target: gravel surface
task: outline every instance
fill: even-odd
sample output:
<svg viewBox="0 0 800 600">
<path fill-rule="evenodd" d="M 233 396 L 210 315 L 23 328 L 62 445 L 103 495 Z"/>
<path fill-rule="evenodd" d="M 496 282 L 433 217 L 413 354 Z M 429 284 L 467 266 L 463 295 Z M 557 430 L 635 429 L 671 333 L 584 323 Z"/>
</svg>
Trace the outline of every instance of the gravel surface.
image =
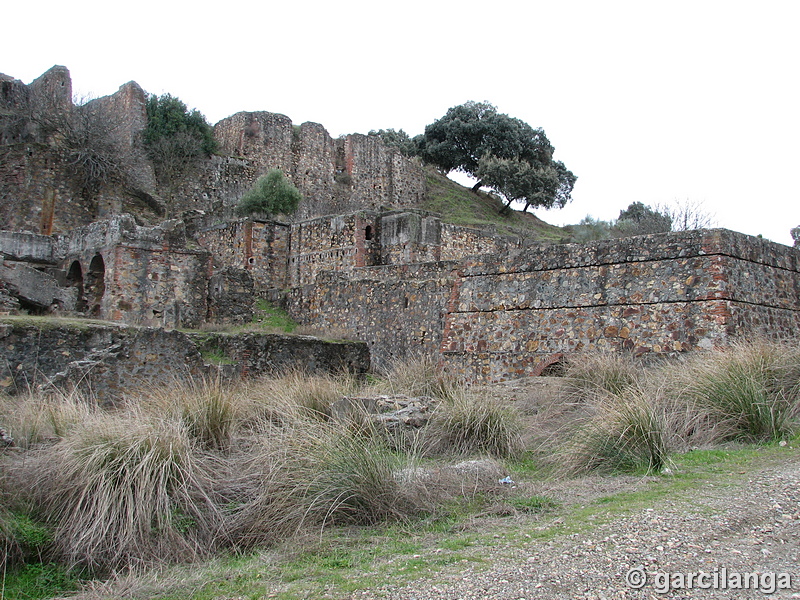
<svg viewBox="0 0 800 600">
<path fill-rule="evenodd" d="M 715 483 L 680 493 L 638 511 L 592 527 L 583 528 L 583 533 L 557 534 L 546 541 L 533 538 L 522 545 L 505 543 L 501 534 L 492 556 L 484 556 L 490 567 L 464 562 L 463 572 L 450 571 L 403 586 L 386 585 L 379 589 L 355 592 L 351 598 L 362 600 L 384 598 L 403 600 L 571 599 L 588 600 L 632 598 L 651 600 L 655 598 L 800 598 L 800 456 L 788 450 L 782 462 L 763 465 L 755 470 L 714 478 Z M 582 502 L 582 495 L 603 495 L 595 486 L 604 480 L 588 480 L 549 489 L 546 493 L 566 503 Z M 644 574 L 647 579 L 639 590 L 627 585 L 626 576 L 632 568 L 631 579 Z M 758 573 L 758 590 L 741 578 L 747 573 Z M 776 574 L 790 573 L 791 587 L 768 594 L 770 587 L 783 588 L 787 582 Z M 560 525 L 558 518 L 544 519 L 537 526 L 541 529 Z M 537 524 L 520 520 L 520 532 Z M 702 572 L 709 574 L 691 581 L 689 574 Z M 703 589 L 717 587 L 727 582 L 729 589 Z"/>
</svg>

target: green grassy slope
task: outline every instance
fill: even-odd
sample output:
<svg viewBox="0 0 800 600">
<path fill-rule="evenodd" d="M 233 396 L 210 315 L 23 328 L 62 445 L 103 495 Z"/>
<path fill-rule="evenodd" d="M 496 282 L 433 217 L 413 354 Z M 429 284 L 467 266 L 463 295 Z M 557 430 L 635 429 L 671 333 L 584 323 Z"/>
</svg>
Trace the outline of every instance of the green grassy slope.
<svg viewBox="0 0 800 600">
<path fill-rule="evenodd" d="M 569 235 L 563 228 L 548 224 L 532 214 L 515 211 L 500 213 L 503 203 L 497 196 L 483 192 L 476 192 L 451 180 L 432 167 L 427 167 L 427 198 L 419 208 L 441 214 L 444 221 L 455 224 L 479 228 L 495 227 L 498 233 L 521 236 L 527 239 L 545 242 L 558 242 Z"/>
</svg>

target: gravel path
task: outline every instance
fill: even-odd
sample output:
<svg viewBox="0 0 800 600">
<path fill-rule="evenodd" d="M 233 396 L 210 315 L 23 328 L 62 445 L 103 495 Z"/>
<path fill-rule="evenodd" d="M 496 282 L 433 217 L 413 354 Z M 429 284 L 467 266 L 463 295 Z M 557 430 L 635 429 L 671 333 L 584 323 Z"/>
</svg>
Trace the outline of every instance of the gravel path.
<svg viewBox="0 0 800 600">
<path fill-rule="evenodd" d="M 356 592 L 351 598 L 364 600 L 386 598 L 401 600 L 577 599 L 586 600 L 634 598 L 652 600 L 658 598 L 800 598 L 800 455 L 788 450 L 782 463 L 770 463 L 753 471 L 717 478 L 718 482 L 656 502 L 653 506 L 576 533 L 557 535 L 549 541 L 532 540 L 522 546 L 504 543 L 500 535 L 496 556 L 488 557 L 492 565 L 487 569 L 466 566 L 463 572 L 442 574 L 401 586 L 386 585 L 380 589 Z M 581 496 L 580 486 L 550 489 L 547 493 L 573 503 Z M 646 581 L 641 589 L 634 589 L 626 583 L 626 574 L 633 568 L 632 579 L 645 573 Z M 770 587 L 781 588 L 788 582 L 781 577 L 770 578 L 770 574 L 790 573 L 792 589 L 778 589 L 769 596 Z M 758 589 L 742 578 L 745 573 L 759 573 Z M 539 522 L 539 527 L 560 526 L 557 518 Z M 728 589 L 706 589 L 716 582 L 728 583 Z M 691 574 L 701 572 L 709 574 L 690 581 Z M 521 531 L 532 524 L 520 521 Z"/>
</svg>

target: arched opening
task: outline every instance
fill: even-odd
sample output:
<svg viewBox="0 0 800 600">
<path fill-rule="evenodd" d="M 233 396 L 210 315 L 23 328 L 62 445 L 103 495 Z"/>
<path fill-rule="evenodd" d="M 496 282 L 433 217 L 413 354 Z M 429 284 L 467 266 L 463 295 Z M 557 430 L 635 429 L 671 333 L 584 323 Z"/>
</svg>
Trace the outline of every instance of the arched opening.
<svg viewBox="0 0 800 600">
<path fill-rule="evenodd" d="M 105 289 L 105 266 L 103 258 L 99 253 L 92 258 L 88 272 L 86 276 L 86 284 L 85 288 L 86 294 L 86 300 L 89 314 L 93 316 L 101 316 L 101 304 Z"/>
<path fill-rule="evenodd" d="M 369 241 L 373 239 L 373 229 L 371 225 L 367 225 L 365 228 L 364 232 L 365 240 Z"/>
<path fill-rule="evenodd" d="M 79 261 L 75 260 L 71 264 L 68 270 L 67 277 L 67 285 L 77 289 L 77 294 L 75 308 L 76 312 L 84 312 L 86 309 L 86 304 L 84 296 L 84 284 L 83 271 Z"/>
</svg>

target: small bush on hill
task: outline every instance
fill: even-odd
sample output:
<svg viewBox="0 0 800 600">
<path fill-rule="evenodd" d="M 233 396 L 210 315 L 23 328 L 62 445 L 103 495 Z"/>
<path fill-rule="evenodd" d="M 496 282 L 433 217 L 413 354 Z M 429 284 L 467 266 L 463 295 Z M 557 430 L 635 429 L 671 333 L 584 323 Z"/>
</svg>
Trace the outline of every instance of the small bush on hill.
<svg viewBox="0 0 800 600">
<path fill-rule="evenodd" d="M 300 193 L 292 183 L 288 181 L 280 170 L 274 169 L 258 179 L 253 186 L 240 200 L 235 211 L 240 215 L 245 216 L 258 213 L 267 215 L 282 214 L 290 214 L 296 211 L 302 197 Z"/>
</svg>

